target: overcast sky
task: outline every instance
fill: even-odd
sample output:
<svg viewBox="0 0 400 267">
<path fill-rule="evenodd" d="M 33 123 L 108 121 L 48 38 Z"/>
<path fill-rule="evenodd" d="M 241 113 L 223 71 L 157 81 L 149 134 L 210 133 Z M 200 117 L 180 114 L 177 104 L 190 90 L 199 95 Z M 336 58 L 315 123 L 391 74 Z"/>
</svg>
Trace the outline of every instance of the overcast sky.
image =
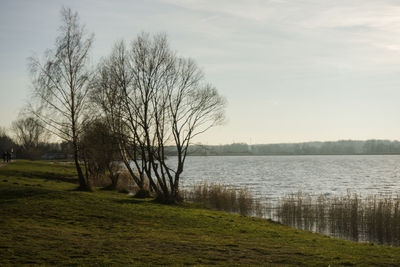
<svg viewBox="0 0 400 267">
<path fill-rule="evenodd" d="M 358 139 L 400 139 L 400 1 L 344 0 L 329 1 L 323 0 L 308 1 L 302 0 L 174 0 L 111 1 L 89 0 L 69 1 L 39 0 L 0 0 L 0 126 L 8 126 L 16 117 L 20 108 L 29 100 L 30 81 L 26 58 L 33 55 L 42 56 L 46 49 L 53 48 L 60 23 L 60 9 L 64 5 L 78 12 L 88 31 L 95 33 L 95 41 L 92 57 L 93 65 L 102 56 L 108 54 L 116 40 L 124 39 L 130 41 L 143 31 L 153 33 L 166 32 L 169 38 L 171 47 L 181 55 L 193 58 L 204 71 L 207 80 L 218 88 L 228 101 L 226 125 L 211 130 L 196 141 L 206 144 L 222 144 L 234 142 L 261 143 L 294 142 L 317 140 Z"/>
</svg>

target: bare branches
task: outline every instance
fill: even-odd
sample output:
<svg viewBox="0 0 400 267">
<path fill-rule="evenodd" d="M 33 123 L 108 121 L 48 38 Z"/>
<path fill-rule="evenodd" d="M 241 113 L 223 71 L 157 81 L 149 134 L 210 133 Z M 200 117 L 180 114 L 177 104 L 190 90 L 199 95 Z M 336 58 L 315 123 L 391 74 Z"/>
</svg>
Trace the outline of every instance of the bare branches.
<svg viewBox="0 0 400 267">
<path fill-rule="evenodd" d="M 88 84 L 92 74 L 88 67 L 89 54 L 93 41 L 93 35 L 86 37 L 86 33 L 84 27 L 79 24 L 78 14 L 71 11 L 71 9 L 63 8 L 61 12 L 62 24 L 59 30 L 60 34 L 56 40 L 56 46 L 54 50 L 48 50 L 46 57 L 43 63 L 39 60 L 35 58 L 30 58 L 30 68 L 32 75 L 34 87 L 34 95 L 36 99 L 40 104 L 40 112 L 34 111 L 34 113 L 47 128 L 61 138 L 73 144 L 74 150 L 74 156 L 81 187 L 87 187 L 87 182 L 84 178 L 79 163 L 79 151 L 78 138 L 84 121 L 87 117 L 89 88 Z"/>
<path fill-rule="evenodd" d="M 30 69 L 33 77 L 34 95 L 39 108 L 31 110 L 42 126 L 56 135 L 72 144 L 75 162 L 81 187 L 86 187 L 88 181 L 84 179 L 79 160 L 81 143 L 91 144 L 90 139 L 101 126 L 90 128 L 90 121 L 100 121 L 106 125 L 112 137 L 116 140 L 119 155 L 136 183 L 144 192 L 146 181 L 150 184 L 150 190 L 156 193 L 163 201 L 179 201 L 179 181 L 184 165 L 188 149 L 194 137 L 221 123 L 224 116 L 225 101 L 213 86 L 205 83 L 204 75 L 193 60 L 180 57 L 170 49 L 166 35 L 162 34 L 152 36 L 143 32 L 127 47 L 123 41 L 117 42 L 110 55 L 102 60 L 94 73 L 88 68 L 89 54 L 93 41 L 93 35 L 88 36 L 84 27 L 80 25 L 78 15 L 69 9 L 63 8 L 61 12 L 62 22 L 54 49 L 47 52 L 43 61 L 36 58 L 30 59 Z M 166 159 L 166 147 L 173 145 L 177 152 L 177 164 L 172 167 Z M 86 142 L 79 142 L 80 136 L 84 136 L 84 129 L 93 129 L 92 135 L 86 136 Z"/>
<path fill-rule="evenodd" d="M 21 118 L 16 121 L 12 123 L 12 129 L 15 135 L 17 142 L 21 145 L 23 149 L 27 150 L 33 148 L 37 148 L 42 141 L 44 134 L 44 129 L 40 123 L 37 118 L 31 117 L 27 117 L 25 118 Z"/>
<path fill-rule="evenodd" d="M 131 44 L 128 50 L 122 41 L 116 44 L 112 53 L 99 65 L 93 84 L 95 94 L 93 98 L 111 124 L 119 127 L 113 127 L 114 131 L 121 137 L 121 153 L 127 157 L 133 165 L 141 183 L 145 175 L 149 181 L 151 188 L 164 201 L 177 201 L 179 197 L 179 179 L 183 169 L 188 147 L 193 137 L 220 123 L 223 118 L 225 102 L 214 87 L 204 83 L 204 76 L 193 60 L 179 57 L 170 49 L 165 35 L 157 35 L 152 37 L 148 34 L 142 32 Z M 172 145 L 176 148 L 178 155 L 178 162 L 176 166 L 170 166 L 166 159 L 165 149 L 166 145 Z"/>
</svg>

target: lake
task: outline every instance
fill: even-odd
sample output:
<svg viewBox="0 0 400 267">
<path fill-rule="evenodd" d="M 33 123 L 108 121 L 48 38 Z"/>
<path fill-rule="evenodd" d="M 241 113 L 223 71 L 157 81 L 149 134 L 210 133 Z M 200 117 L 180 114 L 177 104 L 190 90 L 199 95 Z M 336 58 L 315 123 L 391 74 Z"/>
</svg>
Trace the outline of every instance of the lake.
<svg viewBox="0 0 400 267">
<path fill-rule="evenodd" d="M 345 195 L 349 191 L 353 193 L 360 193 L 364 196 L 372 194 L 395 195 L 400 192 L 400 155 L 329 155 L 323 156 L 318 155 L 314 156 L 193 156 L 187 157 L 183 174 L 181 180 L 181 186 L 186 187 L 203 182 L 213 182 L 235 187 L 248 187 L 256 197 L 274 200 L 284 195 L 300 191 L 314 195 L 324 194 L 328 196 L 337 195 Z M 172 156 L 168 161 L 172 163 L 176 160 Z"/>
</svg>

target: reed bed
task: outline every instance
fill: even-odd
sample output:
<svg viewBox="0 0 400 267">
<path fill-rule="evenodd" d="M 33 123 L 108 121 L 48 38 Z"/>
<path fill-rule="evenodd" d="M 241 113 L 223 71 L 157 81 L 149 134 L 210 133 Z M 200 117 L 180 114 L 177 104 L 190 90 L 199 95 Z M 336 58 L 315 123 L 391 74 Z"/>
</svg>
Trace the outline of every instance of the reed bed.
<svg viewBox="0 0 400 267">
<path fill-rule="evenodd" d="M 183 191 L 184 199 L 190 202 L 200 203 L 210 208 L 220 210 L 236 213 L 243 215 L 255 215 L 261 217 L 265 217 L 264 206 L 260 202 L 260 201 L 253 197 L 253 194 L 246 188 L 237 189 L 223 185 L 214 183 L 208 184 L 209 183 L 196 184 L 191 188 Z"/>
<path fill-rule="evenodd" d="M 244 215 L 261 217 L 274 220 L 293 227 L 355 241 L 365 241 L 396 246 L 400 246 L 400 197 L 368 196 L 364 198 L 357 194 L 348 193 L 343 196 L 328 197 L 324 195 L 314 196 L 300 192 L 287 195 L 273 202 L 255 198 L 252 192 L 247 188 L 236 188 L 214 183 L 201 183 L 183 191 L 184 200 L 191 202 L 200 203 L 210 208 Z M 126 171 L 120 174 L 117 189 L 122 192 L 135 192 L 137 189 Z M 109 184 L 109 179 L 104 176 L 96 179 L 96 186 L 105 186 Z"/>
<path fill-rule="evenodd" d="M 323 195 L 316 197 L 312 197 L 306 194 L 298 193 L 281 198 L 277 203 L 275 208 L 274 219 L 291 226 L 302 229 L 331 235 L 337 237 L 357 241 L 365 241 L 397 246 L 400 246 L 400 201 L 399 197 L 389 197 L 369 196 L 363 199 L 360 195 L 348 193 L 346 196 L 333 197 L 329 198 Z"/>
<path fill-rule="evenodd" d="M 314 196 L 300 192 L 287 195 L 273 202 L 255 198 L 251 191 L 246 188 L 240 189 L 214 183 L 203 183 L 195 185 L 191 188 L 184 190 L 183 195 L 186 201 L 202 204 L 210 208 L 246 215 L 261 217 L 274 220 L 293 227 L 355 241 L 372 242 L 389 245 L 400 246 L 400 197 L 371 196 L 363 197 L 357 194 L 346 193 L 346 195 L 329 197 L 325 195 Z"/>
</svg>

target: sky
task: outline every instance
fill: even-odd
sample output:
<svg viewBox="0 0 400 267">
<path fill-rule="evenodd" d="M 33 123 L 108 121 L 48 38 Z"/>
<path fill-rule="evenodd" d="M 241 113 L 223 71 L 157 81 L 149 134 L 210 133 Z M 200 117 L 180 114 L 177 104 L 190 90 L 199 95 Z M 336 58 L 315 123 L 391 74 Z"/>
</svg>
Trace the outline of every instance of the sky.
<svg viewBox="0 0 400 267">
<path fill-rule="evenodd" d="M 9 127 L 21 108 L 30 100 L 31 83 L 27 58 L 34 55 L 41 57 L 47 49 L 54 48 L 60 22 L 60 11 L 62 6 L 69 7 L 78 12 L 82 23 L 86 25 L 87 31 L 96 34 L 91 60 L 94 66 L 101 56 L 107 56 L 116 41 L 123 39 L 129 42 L 142 32 L 167 33 L 172 49 L 182 56 L 193 58 L 205 73 L 206 80 L 215 86 L 227 100 L 226 123 L 213 129 L 194 140 L 204 144 L 225 144 L 235 142 L 245 142 L 251 144 L 334 140 L 345 139 L 400 139 L 400 2 L 389 0 L 338 0 L 334 1 L 320 0 L 135 0 L 82 0 L 76 1 L 46 0 L 0 0 L 0 126 Z"/>
</svg>

